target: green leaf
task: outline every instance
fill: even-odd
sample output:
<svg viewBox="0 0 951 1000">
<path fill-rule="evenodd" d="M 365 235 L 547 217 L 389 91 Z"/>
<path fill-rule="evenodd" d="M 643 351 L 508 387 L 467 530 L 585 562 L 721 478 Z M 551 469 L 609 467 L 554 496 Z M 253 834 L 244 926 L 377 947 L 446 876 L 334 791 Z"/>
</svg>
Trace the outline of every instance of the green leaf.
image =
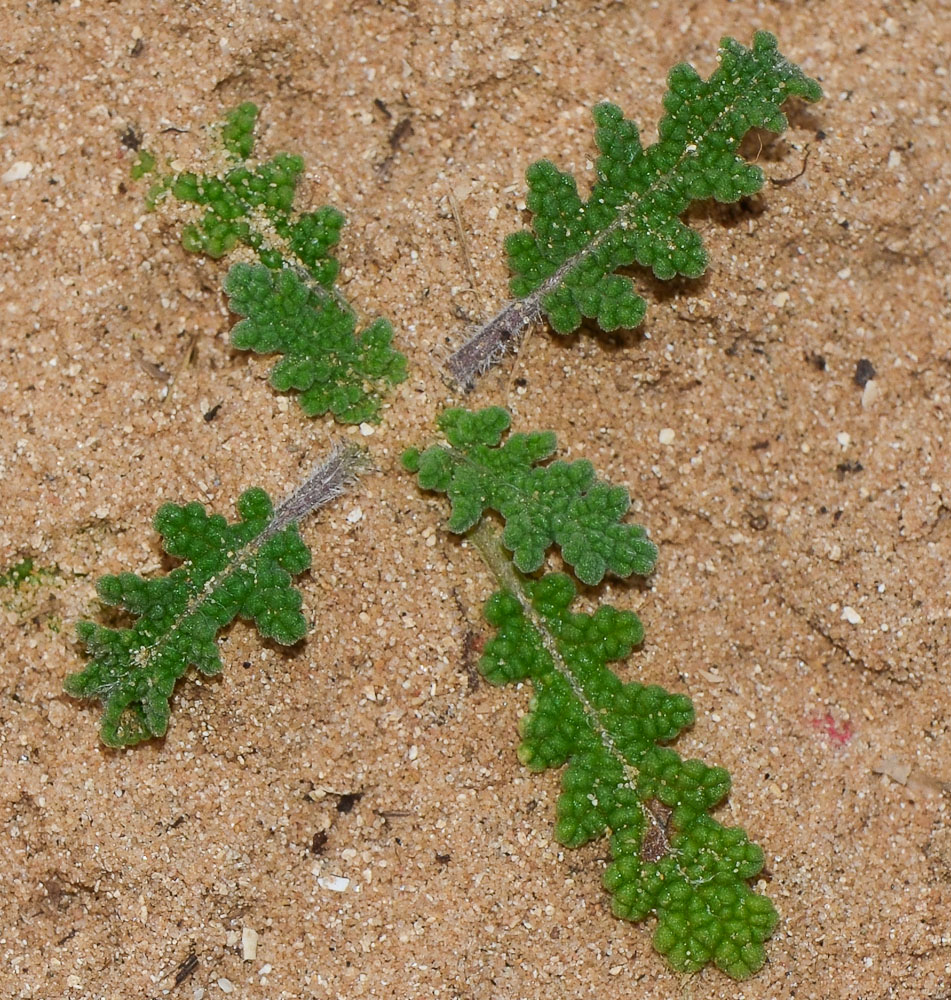
<svg viewBox="0 0 951 1000">
<path fill-rule="evenodd" d="M 553 455 L 556 445 L 554 433 L 511 434 L 504 444 L 499 443 L 511 420 L 506 410 L 495 407 L 473 412 L 462 409 L 447 409 L 438 420 L 449 446 L 437 445 L 403 459 L 418 475 L 421 488 L 447 493 L 452 505 L 449 530 L 460 533 L 471 529 L 489 509 L 498 512 L 505 521 L 503 543 L 514 555 L 515 565 L 525 573 L 539 569 L 550 546 L 556 545 L 582 582 L 594 585 L 609 572 L 620 577 L 650 573 L 658 553 L 641 526 L 621 523 L 631 504 L 627 490 L 598 480 L 590 461 L 543 463 Z"/>
<path fill-rule="evenodd" d="M 301 408 L 309 415 L 332 413 L 343 422 L 379 421 L 381 392 L 406 378 L 406 357 L 391 348 L 393 332 L 389 322 L 379 319 L 357 335 L 355 314 L 334 285 L 340 266 L 333 254 L 345 221 L 343 214 L 328 205 L 302 214 L 292 210 L 296 187 L 304 168 L 302 157 L 282 153 L 267 162 L 250 163 L 258 108 L 249 102 L 227 113 L 221 136 L 234 164 L 221 175 L 184 172 L 164 177 L 149 193 L 149 205 L 153 208 L 164 194 L 205 209 L 201 216 L 183 227 L 182 243 L 186 250 L 220 258 L 245 245 L 256 253 L 261 265 L 236 264 L 224 280 L 232 310 L 245 318 L 232 330 L 232 345 L 261 353 L 282 353 L 285 358 L 271 370 L 271 383 L 281 391 L 298 390 Z"/>
<path fill-rule="evenodd" d="M 130 171 L 130 175 L 133 180 L 139 180 L 154 170 L 156 165 L 156 160 L 154 155 L 145 148 L 139 150 Z"/>
<path fill-rule="evenodd" d="M 466 532 L 503 588 L 487 602 L 485 616 L 498 632 L 486 644 L 479 668 L 492 684 L 531 682 L 535 694 L 520 723 L 519 760 L 530 769 L 564 768 L 555 829 L 556 839 L 572 848 L 608 836 L 613 859 L 603 878 L 616 915 L 634 921 L 656 916 L 655 946 L 676 970 L 691 973 L 712 962 L 733 978 L 744 979 L 763 965 L 765 943 L 778 919 L 770 901 L 753 893 L 748 884 L 762 869 L 763 855 L 740 828 L 725 827 L 708 815 L 730 791 L 729 773 L 698 760 L 684 760 L 667 745 L 695 720 L 690 699 L 655 686 L 622 682 L 608 665 L 627 657 L 644 636 L 636 614 L 602 605 L 592 614 L 575 612 L 576 585 L 568 575 L 552 573 L 533 580 L 522 574 L 538 568 L 549 544 L 557 543 L 580 579 L 596 583 L 607 569 L 620 575 L 651 570 L 656 551 L 641 529 L 619 523 L 629 504 L 623 490 L 616 504 L 599 502 L 617 489 L 597 482 L 589 462 L 539 464 L 552 457 L 556 443 L 551 432 L 507 436 L 510 416 L 498 407 L 479 411 L 447 410 L 439 420 L 448 444 L 404 453 L 403 466 L 417 474 L 420 486 L 447 494 L 452 504 L 449 528 Z M 503 535 L 498 533 L 486 511 L 498 512 L 506 523 Z"/>
<path fill-rule="evenodd" d="M 748 882 L 762 870 L 763 853 L 740 828 L 723 826 L 707 814 L 730 791 L 728 772 L 696 760 L 685 760 L 665 745 L 694 721 L 690 699 L 653 686 L 622 682 L 606 664 L 625 658 L 642 639 L 642 626 L 634 614 L 602 605 L 592 616 L 571 611 L 576 589 L 569 577 L 552 573 L 535 582 L 512 576 L 513 588 L 496 593 L 486 605 L 486 618 L 498 631 L 487 644 L 479 668 L 493 684 L 530 680 L 535 690 L 529 712 L 520 721 L 519 759 L 532 770 L 564 766 L 554 836 L 569 848 L 609 835 L 613 860 L 603 876 L 616 915 L 635 922 L 656 915 L 655 946 L 678 972 L 694 972 L 711 962 L 735 979 L 747 978 L 764 963 L 764 944 L 778 919 L 771 901 L 750 891 Z"/>
<path fill-rule="evenodd" d="M 152 210 L 166 192 L 179 201 L 204 209 L 201 215 L 183 227 L 182 244 L 189 252 L 204 253 L 217 260 L 242 245 L 252 249 L 265 266 L 278 270 L 286 264 L 304 269 L 312 281 L 331 290 L 340 266 L 332 255 L 345 220 L 341 213 L 328 205 L 307 213 L 294 213 L 293 205 L 297 187 L 305 166 L 302 157 L 281 152 L 270 160 L 251 163 L 258 107 L 247 102 L 226 113 L 221 132 L 222 142 L 233 164 L 221 174 L 172 173 L 161 178 L 150 191 L 146 203 Z M 155 169 L 155 155 L 142 150 L 131 170 L 135 180 Z"/>
<path fill-rule="evenodd" d="M 226 113 L 225 120 L 222 130 L 223 143 L 227 151 L 236 159 L 245 160 L 251 155 L 254 144 L 254 130 L 259 110 L 257 106 L 249 101 Z"/>
<path fill-rule="evenodd" d="M 243 160 L 222 175 L 179 174 L 170 179 L 169 188 L 175 199 L 206 209 L 199 220 L 184 228 L 183 244 L 187 250 L 219 258 L 241 244 L 255 250 L 263 263 L 280 267 L 285 253 L 294 255 L 315 281 L 330 286 L 337 272 L 337 265 L 329 253 L 338 240 L 344 218 L 334 208 L 326 207 L 295 220 L 292 216 L 292 207 L 297 184 L 303 171 L 303 160 L 297 156 L 281 154 L 251 168 Z M 234 134 L 232 153 L 238 154 L 253 138 L 248 134 Z M 269 232 L 261 223 L 269 224 L 274 232 Z"/>
<path fill-rule="evenodd" d="M 736 155 L 741 141 L 752 127 L 782 132 L 788 124 L 779 107 L 791 95 L 815 101 L 822 95 L 818 84 L 780 54 L 775 37 L 758 31 L 749 50 L 728 37 L 721 42 L 719 67 L 706 82 L 688 65 L 681 64 L 670 70 L 658 141 L 644 150 L 636 126 L 612 103 L 599 104 L 593 111 L 599 155 L 596 165 L 597 180 L 586 203 L 579 197 L 575 180 L 546 160 L 534 164 L 527 172 L 529 209 L 533 214 L 533 232 L 520 232 L 507 239 L 512 294 L 521 299 L 541 289 L 542 307 L 556 332 L 571 333 L 585 316 L 595 320 L 604 331 L 638 324 L 646 307 L 628 279 L 612 273 L 635 262 L 652 269 L 657 278 L 698 277 L 706 268 L 707 256 L 699 236 L 678 219 L 693 200 L 712 197 L 727 203 L 761 189 L 763 172 Z"/>
<path fill-rule="evenodd" d="M 301 612 L 301 597 L 290 580 L 310 566 L 310 552 L 299 537 L 296 522 L 276 531 L 269 530 L 274 512 L 268 495 L 259 488 L 244 492 L 238 501 L 239 521 L 231 525 L 221 515 L 209 515 L 200 503 L 162 505 L 153 521 L 168 554 L 184 561 L 182 566 L 163 577 L 143 578 L 129 572 L 101 577 L 96 587 L 101 601 L 131 614 L 137 619 L 132 628 L 109 628 L 90 621 L 80 622 L 76 628 L 92 659 L 85 669 L 66 678 L 64 689 L 74 697 L 99 699 L 104 703 L 101 740 L 109 746 L 126 746 L 166 732 L 169 716 L 169 699 L 177 680 L 191 664 L 207 676 L 217 674 L 222 668 L 215 635 L 237 616 L 253 621 L 261 635 L 286 645 L 299 641 L 306 633 L 306 620 Z"/>
<path fill-rule="evenodd" d="M 386 320 L 378 319 L 357 335 L 355 314 L 342 300 L 316 283 L 305 280 L 295 269 L 273 271 L 264 266 L 238 263 L 230 269 L 224 285 L 232 311 L 244 317 L 232 330 L 231 339 L 234 347 L 263 354 L 280 353 L 285 357 L 271 370 L 271 384 L 280 391 L 298 390 L 300 406 L 308 416 L 330 412 L 341 421 L 352 423 L 379 420 L 381 393 L 406 378 L 406 357 L 391 348 L 392 328 Z"/>
</svg>

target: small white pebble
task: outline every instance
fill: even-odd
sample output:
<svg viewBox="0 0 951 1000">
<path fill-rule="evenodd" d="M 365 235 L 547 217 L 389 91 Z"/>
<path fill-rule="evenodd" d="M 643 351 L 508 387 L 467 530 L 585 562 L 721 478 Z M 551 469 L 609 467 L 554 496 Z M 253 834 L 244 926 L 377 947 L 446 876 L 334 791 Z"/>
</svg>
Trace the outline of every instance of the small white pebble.
<svg viewBox="0 0 951 1000">
<path fill-rule="evenodd" d="M 663 445 L 669 445 L 675 440 L 675 431 L 671 428 L 664 428 L 659 432 L 658 439 L 659 443 Z"/>
<path fill-rule="evenodd" d="M 864 387 L 861 402 L 863 409 L 872 406 L 881 394 L 881 389 L 878 383 L 873 379 L 867 382 Z"/>
<path fill-rule="evenodd" d="M 15 161 L 9 169 L 0 176 L 0 181 L 6 184 L 24 179 L 29 176 L 33 169 L 33 163 L 26 161 Z"/>
<path fill-rule="evenodd" d="M 362 436 L 367 437 L 372 436 L 375 432 L 375 427 L 368 423 L 364 422 L 359 425 L 359 430 Z"/>
<path fill-rule="evenodd" d="M 773 299 L 773 305 L 778 308 L 782 308 L 786 306 L 790 300 L 790 296 L 788 292 L 784 291 L 781 291 L 775 295 Z"/>
<path fill-rule="evenodd" d="M 350 879 L 345 877 L 330 875 L 332 876 L 322 876 L 317 879 L 317 882 L 320 887 L 335 892 L 343 892 L 347 890 L 350 884 Z"/>
<path fill-rule="evenodd" d="M 353 525 L 363 519 L 363 510 L 357 506 L 346 515 L 346 520 Z"/>
<path fill-rule="evenodd" d="M 256 959 L 257 953 L 258 934 L 255 929 L 245 926 L 242 930 L 242 957 L 244 961 L 251 961 Z"/>
<path fill-rule="evenodd" d="M 837 435 L 837 441 L 843 448 L 847 448 L 851 444 L 851 439 L 849 433 L 845 432 L 839 432 Z"/>
<path fill-rule="evenodd" d="M 861 624 L 863 620 L 857 611 L 850 606 L 845 606 L 842 610 L 842 619 L 853 625 Z"/>
<path fill-rule="evenodd" d="M 234 986 L 229 979 L 222 977 L 217 980 L 217 984 L 223 993 L 228 994 L 232 993 L 234 990 Z"/>
</svg>

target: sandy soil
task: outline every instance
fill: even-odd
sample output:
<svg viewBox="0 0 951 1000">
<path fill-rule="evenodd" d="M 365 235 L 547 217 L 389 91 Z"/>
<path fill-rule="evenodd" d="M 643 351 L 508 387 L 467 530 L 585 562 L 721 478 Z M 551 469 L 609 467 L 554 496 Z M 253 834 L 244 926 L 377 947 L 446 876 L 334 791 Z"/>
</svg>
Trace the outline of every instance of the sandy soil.
<svg viewBox="0 0 951 1000">
<path fill-rule="evenodd" d="M 936 1000 L 951 996 L 948 655 L 951 626 L 951 282 L 947 276 L 951 190 L 951 8 L 944 2 L 643 4 L 599 2 L 159 4 L 36 0 L 0 10 L 3 133 L 0 148 L 0 441 L 0 572 L 30 557 L 42 574 L 0 592 L 3 657 L 0 679 L 0 994 L 18 998 L 100 997 L 795 998 Z M 662 555 L 648 586 L 608 586 L 606 597 L 642 614 L 648 639 L 623 671 L 691 695 L 699 718 L 678 749 L 730 768 L 735 787 L 720 816 L 745 826 L 767 852 L 766 890 L 782 913 L 763 972 L 739 986 L 715 971 L 680 978 L 651 951 L 651 928 L 615 921 L 600 885 L 606 845 L 565 853 L 550 838 L 558 775 L 530 776 L 515 761 L 515 725 L 527 692 L 492 689 L 471 674 L 490 579 L 475 554 L 443 531 L 445 508 L 398 469 L 401 449 L 428 439 L 435 415 L 451 399 L 438 364 L 465 324 L 505 300 L 504 235 L 523 224 L 524 168 L 542 155 L 591 177 L 590 105 L 609 97 L 653 134 L 668 67 L 685 59 L 708 75 L 721 34 L 748 40 L 765 27 L 827 92 L 821 105 L 791 107 L 791 130 L 759 152 L 768 185 L 745 205 L 692 211 L 713 261 L 703 280 L 650 289 L 649 320 L 635 335 L 558 338 L 542 329 L 471 400 L 508 404 L 519 428 L 553 427 L 569 450 L 629 487 Z M 73 623 L 99 613 L 93 584 L 101 572 L 158 570 L 163 562 L 150 519 L 161 501 L 197 499 L 230 516 L 234 497 L 252 483 L 283 496 L 340 431 L 267 387 L 268 361 L 231 350 L 219 266 L 184 253 L 173 218 L 144 212 L 142 187 L 128 178 L 136 140 L 191 166 L 208 150 L 206 125 L 245 99 L 262 105 L 260 150 L 301 152 L 308 166 L 301 204 L 333 203 L 347 214 L 341 286 L 363 316 L 391 316 L 412 371 L 368 441 L 379 470 L 303 529 L 316 563 L 302 583 L 313 634 L 291 653 L 263 643 L 241 622 L 222 635 L 223 677 L 180 684 L 168 737 L 123 753 L 98 744 L 98 708 L 63 696 L 62 677 L 83 665 Z M 469 274 L 449 197 L 457 199 L 474 274 Z"/>
</svg>

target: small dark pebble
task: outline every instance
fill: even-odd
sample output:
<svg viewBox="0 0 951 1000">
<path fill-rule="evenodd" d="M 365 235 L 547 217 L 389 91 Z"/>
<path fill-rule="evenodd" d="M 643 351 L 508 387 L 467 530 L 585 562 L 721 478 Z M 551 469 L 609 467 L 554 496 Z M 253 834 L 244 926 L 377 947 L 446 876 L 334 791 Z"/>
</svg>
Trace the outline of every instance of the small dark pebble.
<svg viewBox="0 0 951 1000">
<path fill-rule="evenodd" d="M 841 481 L 846 474 L 857 473 L 863 471 L 863 467 L 861 463 L 857 461 L 842 461 L 836 467 L 836 473 Z"/>
<path fill-rule="evenodd" d="M 355 804 L 362 798 L 363 792 L 354 792 L 350 793 L 344 793 L 339 796 L 336 808 L 339 813 L 347 813 L 351 812 Z"/>
<path fill-rule="evenodd" d="M 858 386 L 864 388 L 869 381 L 873 380 L 876 376 L 876 370 L 873 365 L 868 359 L 862 358 L 857 363 L 853 381 Z"/>
</svg>

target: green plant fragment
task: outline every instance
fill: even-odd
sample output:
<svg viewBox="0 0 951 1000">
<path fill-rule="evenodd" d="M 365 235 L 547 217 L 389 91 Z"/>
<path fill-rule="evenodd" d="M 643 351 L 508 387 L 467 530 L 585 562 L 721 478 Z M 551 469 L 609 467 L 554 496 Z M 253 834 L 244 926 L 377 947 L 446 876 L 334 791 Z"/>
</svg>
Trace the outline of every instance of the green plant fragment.
<svg viewBox="0 0 951 1000">
<path fill-rule="evenodd" d="M 278 270 L 287 263 L 305 269 L 312 281 L 330 290 L 340 269 L 331 252 L 337 243 L 345 218 L 335 209 L 326 205 L 308 213 L 295 213 L 293 203 L 304 166 L 302 157 L 281 152 L 267 161 L 252 162 L 258 108 L 249 101 L 226 113 L 221 130 L 222 142 L 232 164 L 220 174 L 174 173 L 163 175 L 151 188 L 145 201 L 151 211 L 167 196 L 204 210 L 198 220 L 183 227 L 182 244 L 189 252 L 204 253 L 218 260 L 241 245 L 252 249 L 265 266 Z M 153 153 L 141 150 L 131 170 L 134 180 L 154 171 L 156 163 Z"/>
<path fill-rule="evenodd" d="M 140 149 L 130 170 L 130 175 L 133 180 L 138 180 L 155 170 L 156 165 L 156 160 L 154 155 L 146 149 Z"/>
<path fill-rule="evenodd" d="M 184 563 L 166 576 L 146 579 L 132 573 L 102 576 L 96 587 L 100 600 L 137 618 L 132 628 L 109 628 L 90 621 L 79 622 L 77 632 L 92 659 L 84 669 L 65 678 L 64 689 L 75 697 L 100 699 L 104 707 L 100 736 L 105 744 L 115 747 L 130 745 L 166 733 L 169 717 L 169 699 L 178 680 L 190 664 L 209 677 L 220 672 L 221 662 L 216 641 L 217 632 L 238 616 L 252 621 L 261 635 L 288 646 L 302 638 L 307 630 L 299 593 L 292 584 L 292 577 L 310 567 L 310 552 L 299 537 L 296 522 L 273 531 L 271 501 L 266 492 L 255 487 L 242 493 L 237 505 L 240 520 L 230 525 L 222 515 L 209 515 L 200 503 L 162 505 L 153 522 L 162 537 L 164 550 Z"/>
<path fill-rule="evenodd" d="M 523 573 L 539 569 L 550 546 L 557 545 L 563 558 L 585 584 L 597 585 L 608 572 L 620 577 L 650 573 L 658 552 L 641 526 L 621 523 L 631 504 L 627 489 L 600 481 L 589 461 L 543 463 L 556 451 L 554 433 L 511 434 L 502 445 L 501 441 L 510 424 L 510 415 L 499 407 L 478 410 L 448 409 L 438 418 L 449 446 L 435 445 L 422 452 L 411 450 L 404 455 L 404 466 L 417 473 L 420 487 L 448 495 L 452 508 L 448 529 L 461 534 L 474 526 L 488 509 L 498 512 L 506 522 L 502 542 L 513 554 L 515 564 Z"/>
<path fill-rule="evenodd" d="M 191 252 L 202 252 L 219 259 L 241 243 L 256 251 L 263 263 L 277 267 L 270 254 L 281 258 L 283 249 L 268 232 L 265 224 L 269 223 L 277 235 L 286 238 L 293 225 L 291 213 L 296 187 L 303 170 L 301 157 L 282 153 L 252 168 L 242 162 L 220 176 L 183 173 L 173 179 L 170 190 L 175 199 L 205 208 L 204 214 L 198 222 L 185 227 L 182 238 L 183 246 Z M 332 266 L 311 248 L 306 248 L 299 262 L 310 270 L 315 280 L 326 283 L 325 267 Z M 331 209 L 324 209 L 322 213 L 335 220 L 337 234 L 343 219 Z"/>
<path fill-rule="evenodd" d="M 9 588 L 18 592 L 22 586 L 41 582 L 45 579 L 55 578 L 57 570 L 37 566 L 32 558 L 26 557 L 12 565 L 0 575 L 0 589 Z"/>
<path fill-rule="evenodd" d="M 59 578 L 61 574 L 57 567 L 46 567 L 39 565 L 30 557 L 25 557 L 10 566 L 0 574 L 0 606 L 21 618 L 34 615 L 36 595 L 33 591 L 35 587 L 48 585 Z"/>
<path fill-rule="evenodd" d="M 224 285 L 231 310 L 245 318 L 235 325 L 230 336 L 234 347 L 263 354 L 280 353 L 285 357 L 271 370 L 270 381 L 278 391 L 296 390 L 302 410 L 310 416 L 331 412 L 339 420 L 351 423 L 379 420 L 382 391 L 406 379 L 406 357 L 391 348 L 393 329 L 385 319 L 378 319 L 357 335 L 355 314 L 342 300 L 301 277 L 293 268 L 273 272 L 266 267 L 238 263 L 230 269 Z"/>
<path fill-rule="evenodd" d="M 586 202 L 581 200 L 574 177 L 544 159 L 529 167 L 527 205 L 533 216 L 531 229 L 511 235 L 505 242 L 512 276 L 510 290 L 518 300 L 539 293 L 542 310 L 557 333 L 571 333 L 587 316 L 606 331 L 639 325 L 647 306 L 628 279 L 613 272 L 634 263 L 651 268 L 657 278 L 697 277 L 706 269 L 707 257 L 699 235 L 679 220 L 693 200 L 710 198 L 729 203 L 761 189 L 764 173 L 737 154 L 741 140 L 752 127 L 781 133 L 789 123 L 779 108 L 790 95 L 816 102 L 822 95 L 820 86 L 779 53 L 774 35 L 757 31 L 750 49 L 728 37 L 721 40 L 718 68 L 706 82 L 687 63 L 670 70 L 658 141 L 643 149 L 637 127 L 612 103 L 602 103 L 593 110 L 599 156 L 596 163 L 597 179 Z"/>
<path fill-rule="evenodd" d="M 247 159 L 251 155 L 254 145 L 254 131 L 259 111 L 258 107 L 250 102 L 246 102 L 227 112 L 222 129 L 222 140 L 226 150 L 236 159 L 241 160 Z"/>
<path fill-rule="evenodd" d="M 252 248 L 261 264 L 235 263 L 223 283 L 233 311 L 244 317 L 231 332 L 234 347 L 285 356 L 271 371 L 271 384 L 280 390 L 298 390 L 301 408 L 310 416 L 332 413 L 343 422 L 379 421 L 382 392 L 406 378 L 406 357 L 391 347 L 393 332 L 390 323 L 379 318 L 357 335 L 355 314 L 334 285 L 340 266 L 334 254 L 345 220 L 341 212 L 327 205 L 305 213 L 294 212 L 293 203 L 304 160 L 284 152 L 265 162 L 251 163 L 258 108 L 248 102 L 227 113 L 221 136 L 232 165 L 220 175 L 188 172 L 168 175 L 152 186 L 146 200 L 151 209 L 166 195 L 204 209 L 201 218 L 184 226 L 181 242 L 188 251 L 220 258 L 242 246 Z M 132 169 L 137 177 L 145 173 L 143 154 Z"/>
<path fill-rule="evenodd" d="M 602 605 L 592 616 L 570 610 L 577 591 L 569 576 L 552 573 L 536 581 L 510 576 L 514 588 L 496 593 L 486 605 L 486 619 L 497 629 L 480 662 L 481 672 L 494 684 L 530 681 L 535 689 L 529 712 L 520 720 L 520 761 L 533 770 L 564 766 L 554 836 L 568 848 L 608 835 L 613 859 L 603 878 L 617 916 L 636 922 L 655 915 L 654 946 L 678 972 L 694 972 L 711 962 L 736 980 L 748 977 L 764 964 L 764 945 L 778 918 L 771 901 L 752 892 L 747 883 L 762 870 L 763 853 L 740 828 L 723 826 L 708 814 L 729 792 L 730 780 L 726 770 L 683 758 L 665 745 L 694 722 L 693 706 L 688 698 L 634 682 L 622 683 L 606 664 L 625 658 L 642 639 L 642 628 L 635 614 Z"/>
</svg>

